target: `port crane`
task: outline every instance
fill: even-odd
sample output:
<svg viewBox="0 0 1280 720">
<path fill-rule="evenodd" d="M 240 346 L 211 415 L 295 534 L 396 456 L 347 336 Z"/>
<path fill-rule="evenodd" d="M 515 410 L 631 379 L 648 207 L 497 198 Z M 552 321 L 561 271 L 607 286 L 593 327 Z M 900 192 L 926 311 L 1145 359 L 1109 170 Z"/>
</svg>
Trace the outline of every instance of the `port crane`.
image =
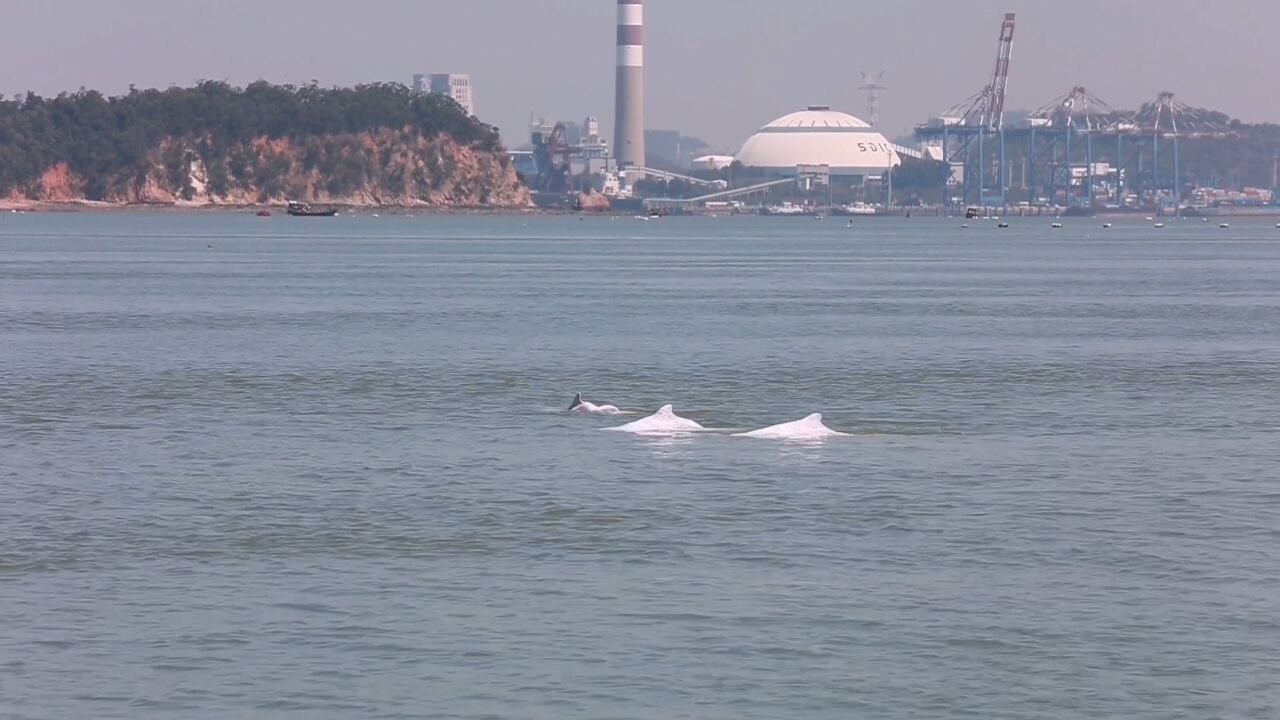
<svg viewBox="0 0 1280 720">
<path fill-rule="evenodd" d="M 1007 180 L 1004 176 L 1004 118 L 1016 21 L 1015 13 L 1006 13 L 1000 28 L 995 64 L 991 79 L 981 91 L 948 110 L 930 124 L 916 128 L 916 137 L 928 141 L 941 141 L 941 159 L 946 162 L 963 165 L 964 202 L 970 202 L 971 190 L 976 191 L 977 202 L 985 204 L 988 174 L 986 164 L 987 151 L 986 142 L 998 139 L 1001 158 L 996 171 L 998 196 L 990 199 L 1003 203 Z"/>
</svg>

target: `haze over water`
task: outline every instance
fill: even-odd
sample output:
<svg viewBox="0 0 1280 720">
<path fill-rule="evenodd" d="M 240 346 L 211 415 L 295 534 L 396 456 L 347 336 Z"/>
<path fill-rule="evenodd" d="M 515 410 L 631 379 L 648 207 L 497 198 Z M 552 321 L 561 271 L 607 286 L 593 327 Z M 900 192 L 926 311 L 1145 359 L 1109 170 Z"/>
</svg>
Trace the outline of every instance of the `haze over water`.
<svg viewBox="0 0 1280 720">
<path fill-rule="evenodd" d="M 1280 231 L 1268 224 L 1120 223 L 1106 232 L 1093 220 L 1015 220 L 1013 228 L 916 218 L 843 223 L 784 218 L 664 219 L 465 217 L 293 220 L 236 213 L 0 216 L 0 716 L 19 718 L 954 718 L 1272 718 L 1280 714 L 1280 443 Z M 661 440 L 600 431 L 619 422 L 561 413 L 577 390 L 591 399 L 649 412 L 666 403 L 710 428 L 748 430 L 817 413 L 850 436 L 805 446 L 709 434 Z"/>
</svg>

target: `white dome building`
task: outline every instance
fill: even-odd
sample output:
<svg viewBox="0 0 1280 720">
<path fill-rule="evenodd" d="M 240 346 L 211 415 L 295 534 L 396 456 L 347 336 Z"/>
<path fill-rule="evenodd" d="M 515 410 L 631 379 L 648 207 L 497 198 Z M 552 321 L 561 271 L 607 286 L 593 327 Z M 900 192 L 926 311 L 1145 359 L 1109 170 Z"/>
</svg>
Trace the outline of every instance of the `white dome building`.
<svg viewBox="0 0 1280 720">
<path fill-rule="evenodd" d="M 892 144 L 881 134 L 865 122 L 851 115 L 835 111 L 825 106 L 810 106 L 806 110 L 789 114 L 766 125 L 746 141 L 735 158 L 744 165 L 782 174 L 794 174 L 800 165 L 829 166 L 832 176 L 877 176 L 901 162 Z"/>
</svg>

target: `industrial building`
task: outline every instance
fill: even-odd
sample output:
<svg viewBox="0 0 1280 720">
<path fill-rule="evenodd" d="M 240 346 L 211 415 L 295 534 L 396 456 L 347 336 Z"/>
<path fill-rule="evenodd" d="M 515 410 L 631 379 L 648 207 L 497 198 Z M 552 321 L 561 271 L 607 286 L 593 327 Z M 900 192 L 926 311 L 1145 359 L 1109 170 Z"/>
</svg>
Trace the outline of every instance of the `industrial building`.
<svg viewBox="0 0 1280 720">
<path fill-rule="evenodd" d="M 443 95 L 451 98 L 461 106 L 468 115 L 475 116 L 474 93 L 470 76 L 465 74 L 414 74 L 412 88 L 415 93 L 422 94 L 429 93 Z"/>
<path fill-rule="evenodd" d="M 786 115 L 764 126 L 744 143 L 736 158 L 742 165 L 777 174 L 795 174 L 798 167 L 826 166 L 833 177 L 856 177 L 879 176 L 889 169 L 901 163 L 896 147 L 879 132 L 861 119 L 825 106 L 810 106 L 804 110 Z"/>
<path fill-rule="evenodd" d="M 646 163 L 657 163 L 659 167 L 680 168 L 690 168 L 695 157 L 704 154 L 709 148 L 707 143 L 698 138 L 688 136 L 677 130 L 645 130 Z"/>
</svg>

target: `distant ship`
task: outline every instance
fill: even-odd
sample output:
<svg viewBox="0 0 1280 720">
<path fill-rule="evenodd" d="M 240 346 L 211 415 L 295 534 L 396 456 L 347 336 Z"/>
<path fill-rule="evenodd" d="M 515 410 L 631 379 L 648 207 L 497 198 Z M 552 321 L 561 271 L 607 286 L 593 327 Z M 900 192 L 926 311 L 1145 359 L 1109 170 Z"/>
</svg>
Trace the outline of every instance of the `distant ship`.
<svg viewBox="0 0 1280 720">
<path fill-rule="evenodd" d="M 289 201 L 287 208 L 287 214 L 291 216 L 306 217 L 332 217 L 337 215 L 338 211 L 335 207 L 329 206 L 313 206 L 308 203 L 293 201 Z"/>
<path fill-rule="evenodd" d="M 808 212 L 804 206 L 794 204 L 789 202 L 784 202 L 780 205 L 766 206 L 761 209 L 761 214 L 771 216 L 797 216 L 804 215 Z"/>
<path fill-rule="evenodd" d="M 832 208 L 832 215 L 843 216 L 873 216 L 877 214 L 876 207 L 864 202 L 857 202 L 849 205 L 836 206 Z"/>
</svg>

